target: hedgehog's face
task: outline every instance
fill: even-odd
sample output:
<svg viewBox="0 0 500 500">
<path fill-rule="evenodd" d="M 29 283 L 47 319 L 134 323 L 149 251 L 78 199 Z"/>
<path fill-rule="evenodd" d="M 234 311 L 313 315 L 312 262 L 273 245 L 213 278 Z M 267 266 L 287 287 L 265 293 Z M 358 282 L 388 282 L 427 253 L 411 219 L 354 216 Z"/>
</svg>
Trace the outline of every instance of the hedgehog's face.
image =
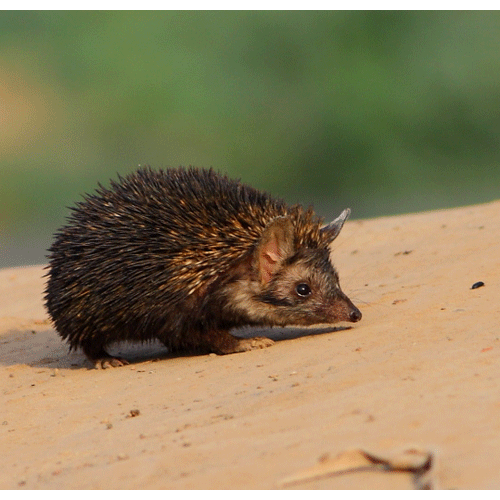
<svg viewBox="0 0 500 500">
<path fill-rule="evenodd" d="M 361 313 L 340 289 L 338 276 L 329 259 L 328 250 L 308 249 L 302 249 L 285 261 L 272 277 L 268 283 L 262 284 L 262 290 L 255 299 L 269 306 L 267 314 L 273 317 L 275 324 L 281 324 L 310 325 L 322 323 L 335 323 L 341 321 L 360 321 Z"/>
<path fill-rule="evenodd" d="M 254 300 L 270 307 L 266 314 L 273 318 L 273 323 L 282 325 L 291 324 L 310 325 L 322 323 L 334 323 L 340 321 L 360 321 L 361 313 L 344 294 L 340 288 L 337 274 L 329 259 L 329 245 L 338 235 L 350 210 L 346 210 L 334 221 L 323 229 L 316 237 L 316 248 L 311 248 L 298 246 L 295 226 L 290 217 L 277 218 L 270 222 L 264 232 L 254 255 L 254 267 L 259 275 L 260 289 Z"/>
<path fill-rule="evenodd" d="M 361 320 L 361 313 L 340 289 L 338 276 L 329 258 L 328 239 L 320 240 L 319 248 L 296 247 L 294 227 L 290 219 L 286 217 L 280 217 L 273 220 L 265 230 L 250 262 L 251 270 L 226 288 L 227 300 L 223 307 L 231 318 L 238 324 L 260 324 L 281 326 L 290 325 L 310 325 L 343 321 L 355 322 Z M 332 230 L 338 234 L 339 229 L 335 226 Z"/>
</svg>

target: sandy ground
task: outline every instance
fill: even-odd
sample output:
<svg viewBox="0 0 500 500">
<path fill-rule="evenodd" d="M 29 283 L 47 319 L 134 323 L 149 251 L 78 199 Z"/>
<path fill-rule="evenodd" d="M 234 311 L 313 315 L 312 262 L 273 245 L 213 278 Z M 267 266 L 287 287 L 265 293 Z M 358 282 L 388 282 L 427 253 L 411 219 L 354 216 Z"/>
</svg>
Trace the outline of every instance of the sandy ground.
<svg viewBox="0 0 500 500">
<path fill-rule="evenodd" d="M 363 471 L 307 475 L 327 453 L 331 458 L 353 447 L 384 456 L 415 446 L 432 454 L 431 488 L 500 488 L 500 201 L 484 205 L 347 223 L 332 252 L 344 289 L 363 312 L 363 320 L 349 329 L 320 328 L 310 331 L 287 329 L 262 331 L 279 342 L 267 349 L 225 356 L 212 355 L 169 357 L 162 346 L 116 346 L 115 351 L 135 360 L 131 366 L 107 370 L 93 370 L 80 352 L 70 354 L 48 321 L 42 302 L 44 270 L 40 267 L 0 269 L 0 488 L 15 489 L 252 488 L 414 488 L 411 473 Z M 303 482 L 288 484 L 287 479 L 305 471 Z M 483 281 L 485 286 L 471 290 L 472 283 Z"/>
</svg>

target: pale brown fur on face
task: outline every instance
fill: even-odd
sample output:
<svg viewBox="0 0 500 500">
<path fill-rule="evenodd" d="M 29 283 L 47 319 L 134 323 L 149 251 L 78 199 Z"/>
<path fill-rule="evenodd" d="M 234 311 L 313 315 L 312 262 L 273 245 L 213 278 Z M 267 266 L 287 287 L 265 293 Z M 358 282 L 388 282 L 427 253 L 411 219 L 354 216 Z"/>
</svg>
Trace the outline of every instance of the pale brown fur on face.
<svg viewBox="0 0 500 500">
<path fill-rule="evenodd" d="M 295 246 L 296 237 L 292 220 L 286 217 L 281 217 L 270 223 L 253 254 L 252 269 L 224 287 L 224 313 L 229 317 L 233 317 L 235 321 L 256 325 L 310 325 L 343 321 L 357 321 L 356 316 L 359 312 L 341 290 L 338 281 L 338 276 L 329 258 L 328 240 L 322 248 L 304 248 Z M 307 285 L 310 291 L 305 297 L 296 292 L 299 285 Z"/>
<path fill-rule="evenodd" d="M 269 282 L 263 284 L 257 279 L 242 278 L 228 284 L 224 289 L 225 301 L 225 307 L 224 311 L 229 317 L 233 316 L 254 325 L 275 325 L 279 326 L 294 325 L 311 325 L 325 323 L 334 323 L 342 321 L 351 321 L 350 314 L 354 307 L 339 287 L 337 275 L 328 259 L 322 258 L 318 264 L 323 268 L 314 269 L 311 262 L 303 258 L 289 264 L 285 264 Z M 296 291 L 296 286 L 303 283 L 307 284 L 311 290 L 311 294 L 306 297 L 299 296 Z"/>
</svg>

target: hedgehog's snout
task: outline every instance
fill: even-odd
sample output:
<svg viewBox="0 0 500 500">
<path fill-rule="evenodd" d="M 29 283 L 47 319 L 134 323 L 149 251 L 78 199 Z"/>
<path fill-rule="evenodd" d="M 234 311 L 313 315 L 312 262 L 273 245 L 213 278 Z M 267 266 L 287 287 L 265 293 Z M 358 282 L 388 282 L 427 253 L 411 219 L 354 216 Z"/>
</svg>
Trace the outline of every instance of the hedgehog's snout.
<svg viewBox="0 0 500 500">
<path fill-rule="evenodd" d="M 349 320 L 352 322 L 357 322 L 362 318 L 362 314 L 361 312 L 356 306 L 352 305 L 351 310 L 349 313 Z"/>
</svg>

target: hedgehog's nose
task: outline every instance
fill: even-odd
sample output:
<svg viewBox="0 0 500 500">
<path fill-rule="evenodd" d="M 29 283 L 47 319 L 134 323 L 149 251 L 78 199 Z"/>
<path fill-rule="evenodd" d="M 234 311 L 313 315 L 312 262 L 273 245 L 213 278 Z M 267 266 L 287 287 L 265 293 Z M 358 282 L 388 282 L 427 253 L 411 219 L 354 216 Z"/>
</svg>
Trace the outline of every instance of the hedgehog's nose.
<svg viewBox="0 0 500 500">
<path fill-rule="evenodd" d="M 355 322 L 359 321 L 362 317 L 362 313 L 354 306 L 353 307 L 349 314 L 349 318 L 351 322 Z"/>
</svg>

